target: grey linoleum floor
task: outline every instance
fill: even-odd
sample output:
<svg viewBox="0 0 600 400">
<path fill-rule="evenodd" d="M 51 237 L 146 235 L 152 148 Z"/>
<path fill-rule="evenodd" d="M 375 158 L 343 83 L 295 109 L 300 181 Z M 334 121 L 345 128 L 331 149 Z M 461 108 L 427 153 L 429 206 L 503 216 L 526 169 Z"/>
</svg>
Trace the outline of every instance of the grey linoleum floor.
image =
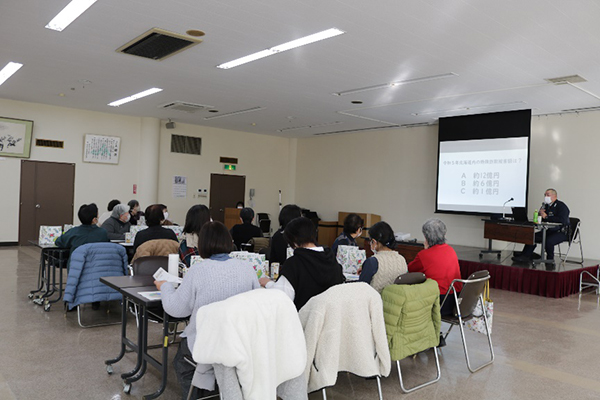
<svg viewBox="0 0 600 400">
<path fill-rule="evenodd" d="M 438 383 L 407 395 L 401 393 L 395 368 L 382 382 L 384 399 L 600 399 L 599 361 L 600 349 L 600 311 L 595 293 L 584 295 L 580 305 L 577 296 L 561 299 L 549 299 L 497 290 L 492 290 L 492 297 L 495 303 L 493 338 L 496 362 L 473 375 L 466 368 L 459 331 L 454 329 L 448 339 L 448 345 L 440 351 L 442 378 Z M 55 305 L 49 313 L 31 302 L 26 296 L 36 285 L 40 251 L 32 247 L 0 247 L 0 338 L 0 399 L 140 399 L 142 395 L 154 392 L 159 386 L 158 376 L 152 367 L 142 379 L 134 384 L 130 395 L 123 394 L 120 374 L 134 368 L 133 354 L 129 353 L 114 367 L 115 373 L 109 376 L 106 372 L 103 360 L 116 356 L 119 349 L 119 326 L 83 329 L 77 325 L 76 313 L 64 314 L 61 306 Z M 329 400 L 364 399 L 377 399 L 376 381 L 340 373 L 337 384 L 327 392 Z M 433 356 L 431 352 L 401 362 L 408 386 L 415 382 L 413 378 L 423 378 L 434 373 Z M 485 336 L 468 331 L 467 337 L 475 364 L 483 360 L 486 355 Z M 181 395 L 171 367 L 167 389 L 160 399 L 178 399 Z M 153 323 L 149 341 L 160 343 L 160 327 Z M 105 318 L 106 310 L 90 316 Z M 323 398 L 317 393 L 310 396 L 311 400 Z"/>
</svg>

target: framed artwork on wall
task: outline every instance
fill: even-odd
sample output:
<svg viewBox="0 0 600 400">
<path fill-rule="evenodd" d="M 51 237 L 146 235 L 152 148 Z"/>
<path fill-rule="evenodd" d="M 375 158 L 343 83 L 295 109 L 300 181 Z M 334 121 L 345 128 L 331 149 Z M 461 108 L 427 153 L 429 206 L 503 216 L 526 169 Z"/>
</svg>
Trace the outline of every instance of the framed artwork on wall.
<svg viewBox="0 0 600 400">
<path fill-rule="evenodd" d="M 22 158 L 30 158 L 31 141 L 32 137 L 33 121 L 0 117 L 0 156 L 4 156 Z"/>
<path fill-rule="evenodd" d="M 86 134 L 85 136 L 83 154 L 83 161 L 92 163 L 119 164 L 120 142 L 120 137 L 105 136 Z"/>
</svg>

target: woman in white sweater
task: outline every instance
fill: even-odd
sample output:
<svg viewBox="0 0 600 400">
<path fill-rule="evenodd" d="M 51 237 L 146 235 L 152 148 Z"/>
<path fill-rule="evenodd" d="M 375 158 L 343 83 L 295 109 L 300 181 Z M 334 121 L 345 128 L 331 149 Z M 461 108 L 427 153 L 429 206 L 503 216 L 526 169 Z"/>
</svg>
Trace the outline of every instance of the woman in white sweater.
<svg viewBox="0 0 600 400">
<path fill-rule="evenodd" d="M 211 303 L 224 300 L 234 295 L 260 287 L 255 270 L 249 262 L 230 258 L 228 254 L 232 249 L 232 239 L 226 227 L 221 222 L 209 222 L 204 224 L 200 232 L 198 244 L 200 255 L 205 261 L 190 268 L 177 290 L 172 284 L 164 281 L 154 282 L 161 293 L 162 302 L 165 312 L 174 317 L 185 317 L 190 316 L 190 322 L 184 330 L 177 354 L 174 359 L 174 368 L 183 392 L 183 399 L 187 397 L 195 369 L 184 360 L 184 355 L 192 359 L 191 351 L 194 347 L 196 335 L 196 316 L 198 308 Z"/>
</svg>

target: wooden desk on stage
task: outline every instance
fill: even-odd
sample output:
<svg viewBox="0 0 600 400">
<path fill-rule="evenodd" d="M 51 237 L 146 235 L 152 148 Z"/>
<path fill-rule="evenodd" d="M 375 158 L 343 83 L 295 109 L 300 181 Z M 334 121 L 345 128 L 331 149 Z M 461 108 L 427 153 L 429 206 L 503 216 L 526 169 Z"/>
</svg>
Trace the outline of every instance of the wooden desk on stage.
<svg viewBox="0 0 600 400">
<path fill-rule="evenodd" d="M 535 227 L 531 224 L 521 224 L 517 222 L 485 220 L 484 229 L 484 239 L 496 240 L 517 243 L 534 245 Z"/>
</svg>

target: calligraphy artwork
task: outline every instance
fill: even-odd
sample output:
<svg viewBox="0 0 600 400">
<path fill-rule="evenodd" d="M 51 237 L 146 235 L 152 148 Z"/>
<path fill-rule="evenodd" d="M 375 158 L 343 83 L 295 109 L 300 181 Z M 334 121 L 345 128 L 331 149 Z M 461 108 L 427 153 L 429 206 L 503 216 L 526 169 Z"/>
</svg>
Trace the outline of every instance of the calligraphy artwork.
<svg viewBox="0 0 600 400">
<path fill-rule="evenodd" d="M 120 137 L 104 136 L 86 134 L 85 137 L 84 146 L 83 161 L 93 163 L 118 164 L 119 160 L 120 146 Z"/>
<path fill-rule="evenodd" d="M 23 158 L 29 158 L 30 156 L 31 141 L 32 135 L 33 121 L 7 118 L 0 117 L 0 156 L 5 156 Z"/>
</svg>

